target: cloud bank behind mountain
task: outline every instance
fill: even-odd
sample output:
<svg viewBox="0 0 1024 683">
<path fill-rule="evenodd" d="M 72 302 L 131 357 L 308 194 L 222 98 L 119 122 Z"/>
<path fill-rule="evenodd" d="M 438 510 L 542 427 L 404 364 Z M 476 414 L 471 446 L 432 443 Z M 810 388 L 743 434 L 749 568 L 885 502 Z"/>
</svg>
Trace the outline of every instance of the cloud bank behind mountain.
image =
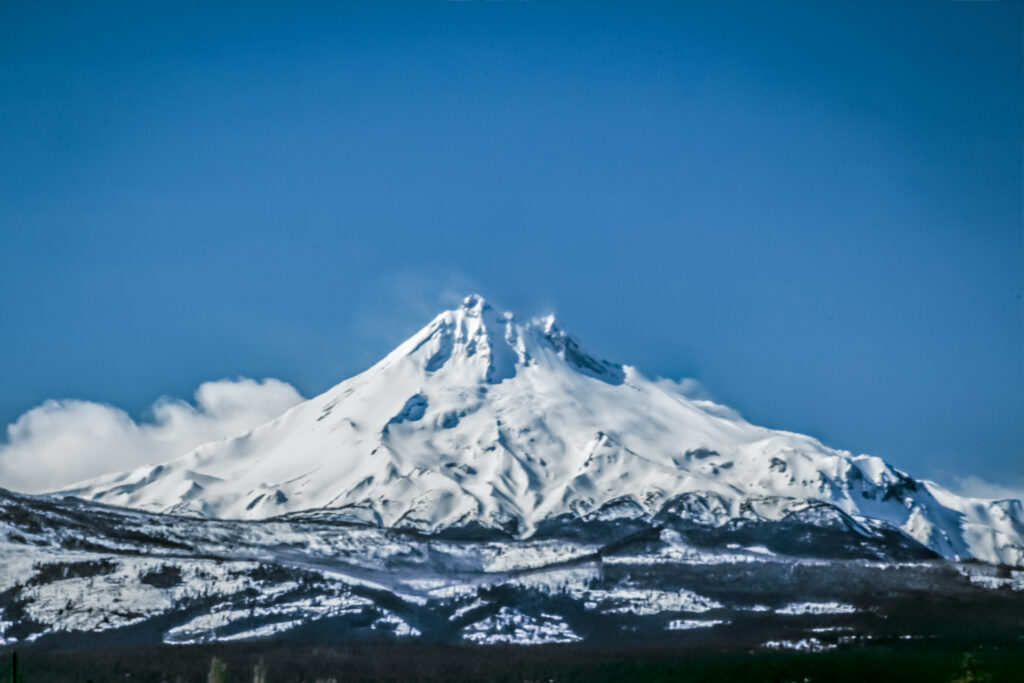
<svg viewBox="0 0 1024 683">
<path fill-rule="evenodd" d="M 272 378 L 260 380 L 239 378 L 205 382 L 195 390 L 193 403 L 165 397 L 159 399 L 151 406 L 149 419 L 137 421 L 123 410 L 107 404 L 74 399 L 48 400 L 24 413 L 6 429 L 6 438 L 0 444 L 0 487 L 31 493 L 38 493 L 109 472 L 162 462 L 186 453 L 202 443 L 240 434 L 273 419 L 304 399 L 291 384 Z"/>
</svg>

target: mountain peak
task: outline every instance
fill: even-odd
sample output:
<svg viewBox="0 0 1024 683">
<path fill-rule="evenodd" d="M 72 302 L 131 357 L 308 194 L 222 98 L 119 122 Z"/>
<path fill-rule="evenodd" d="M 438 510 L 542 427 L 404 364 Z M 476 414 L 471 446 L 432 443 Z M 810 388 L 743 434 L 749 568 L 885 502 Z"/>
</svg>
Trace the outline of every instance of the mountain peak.
<svg viewBox="0 0 1024 683">
<path fill-rule="evenodd" d="M 473 293 L 465 297 L 460 304 L 459 309 L 469 312 L 480 314 L 485 310 L 492 308 L 481 295 Z"/>
<path fill-rule="evenodd" d="M 500 312 L 493 307 L 483 296 L 473 293 L 463 298 L 458 307 L 452 311 L 448 311 L 442 315 L 453 313 L 458 313 L 466 317 L 473 318 L 490 318 L 491 322 L 504 323 L 515 319 L 515 315 L 511 312 Z"/>
<path fill-rule="evenodd" d="M 511 312 L 499 312 L 479 294 L 470 294 L 464 298 L 458 308 L 442 313 L 415 338 L 410 353 L 427 354 L 426 369 L 431 372 L 438 370 L 451 359 L 481 361 L 486 364 L 485 376 L 488 383 L 509 378 L 516 374 L 518 368 L 557 358 L 573 371 L 610 384 L 620 384 L 626 379 L 622 365 L 599 359 L 584 351 L 579 340 L 563 326 L 554 314 L 528 319 L 520 319 Z"/>
</svg>

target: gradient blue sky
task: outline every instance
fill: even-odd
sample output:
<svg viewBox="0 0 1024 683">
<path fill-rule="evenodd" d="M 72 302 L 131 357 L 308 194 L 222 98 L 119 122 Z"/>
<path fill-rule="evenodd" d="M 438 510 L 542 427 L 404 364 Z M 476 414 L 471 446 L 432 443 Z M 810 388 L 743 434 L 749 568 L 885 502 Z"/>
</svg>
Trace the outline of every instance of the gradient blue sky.
<svg viewBox="0 0 1024 683">
<path fill-rule="evenodd" d="M 528 314 L 557 310 L 591 349 L 654 375 L 695 378 L 754 422 L 813 434 L 833 446 L 880 455 L 905 470 L 942 480 L 972 474 L 1005 484 L 1024 485 L 1022 162 L 1024 95 L 1021 2 L 873 2 L 574 3 L 246 3 L 234 9 L 222 3 L 0 3 L 0 420 L 4 425 L 49 396 L 106 401 L 140 414 L 160 394 L 188 397 L 200 381 L 228 376 L 281 377 L 311 395 L 366 367 L 456 297 L 477 289 L 500 306 Z"/>
</svg>

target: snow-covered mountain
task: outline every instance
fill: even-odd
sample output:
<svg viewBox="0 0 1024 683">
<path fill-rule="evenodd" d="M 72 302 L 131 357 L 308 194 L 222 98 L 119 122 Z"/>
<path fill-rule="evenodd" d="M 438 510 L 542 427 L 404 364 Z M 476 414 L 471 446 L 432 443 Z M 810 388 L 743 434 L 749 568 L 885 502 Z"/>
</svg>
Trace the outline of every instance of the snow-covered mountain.
<svg viewBox="0 0 1024 683">
<path fill-rule="evenodd" d="M 715 526 L 737 519 L 780 520 L 820 500 L 859 520 L 881 520 L 945 557 L 1024 565 L 1024 512 L 1021 501 L 964 499 L 930 482 L 915 480 L 879 459 L 830 448 L 807 436 L 755 426 L 720 405 L 683 396 L 671 382 L 650 380 L 633 368 L 593 358 L 552 316 L 528 321 L 497 311 L 478 296 L 470 296 L 455 310 L 446 311 L 371 368 L 248 433 L 204 445 L 176 460 L 88 481 L 59 492 L 113 505 L 223 519 L 262 519 L 300 511 L 327 510 L 333 519 L 434 531 L 477 524 L 528 537 L 553 518 L 650 521 L 669 510 Z"/>
</svg>

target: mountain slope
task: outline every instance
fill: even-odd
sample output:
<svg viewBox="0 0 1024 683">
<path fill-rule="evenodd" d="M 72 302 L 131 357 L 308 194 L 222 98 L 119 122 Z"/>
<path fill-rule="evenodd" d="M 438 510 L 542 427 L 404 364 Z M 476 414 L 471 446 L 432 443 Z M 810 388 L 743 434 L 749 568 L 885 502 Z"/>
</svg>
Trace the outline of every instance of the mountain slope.
<svg viewBox="0 0 1024 683">
<path fill-rule="evenodd" d="M 825 503 L 810 504 L 779 522 L 736 520 L 720 526 L 689 521 L 682 512 L 702 499 L 687 495 L 663 511 L 653 526 L 564 519 L 546 521 L 531 539 L 517 539 L 497 530 L 477 530 L 474 539 L 342 523 L 301 514 L 270 520 L 219 520 L 155 514 L 68 498 L 20 495 L 0 490 L 0 651 L 99 650 L 145 645 L 284 638 L 293 643 L 387 640 L 423 637 L 427 642 L 540 644 L 573 642 L 714 647 L 747 653 L 753 649 L 828 649 L 858 642 L 959 637 L 1014 644 L 1024 625 L 1024 571 L 947 561 L 883 523 L 859 524 Z"/>
<path fill-rule="evenodd" d="M 719 524 L 735 518 L 778 520 L 816 500 L 830 503 L 850 515 L 886 521 L 943 556 L 1024 565 L 1024 512 L 1019 501 L 966 500 L 927 482 L 918 482 L 879 459 L 831 449 L 811 437 L 754 426 L 714 403 L 683 397 L 667 383 L 651 381 L 632 368 L 594 359 L 551 317 L 526 322 L 496 311 L 478 296 L 470 296 L 457 309 L 443 313 L 374 366 L 247 434 L 207 444 L 172 462 L 92 480 L 60 492 L 110 504 L 218 518 L 256 519 L 327 507 L 335 518 L 430 531 L 476 523 L 530 536 L 544 520 L 559 516 L 650 519 L 682 493 L 703 501 L 686 513 L 712 517 Z"/>
</svg>

